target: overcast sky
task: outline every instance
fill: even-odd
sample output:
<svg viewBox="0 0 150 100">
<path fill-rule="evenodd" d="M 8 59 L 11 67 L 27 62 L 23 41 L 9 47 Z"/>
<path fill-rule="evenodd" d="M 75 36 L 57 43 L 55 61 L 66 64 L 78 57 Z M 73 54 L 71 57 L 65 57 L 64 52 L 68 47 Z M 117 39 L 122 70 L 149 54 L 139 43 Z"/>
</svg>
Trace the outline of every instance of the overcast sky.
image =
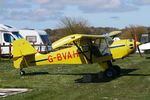
<svg viewBox="0 0 150 100">
<path fill-rule="evenodd" d="M 123 28 L 126 26 L 133 25 L 137 25 L 150 26 L 150 0 L 0 0 L 0 13 L 1 11 L 0 20 L 0 24 L 5 24 L 13 26 L 19 28 L 31 28 L 42 29 L 51 28 L 53 29 L 58 27 L 59 21 L 61 18 L 66 17 L 75 17 L 82 18 L 88 20 L 88 22 L 90 26 L 101 27 L 108 27 Z"/>
</svg>

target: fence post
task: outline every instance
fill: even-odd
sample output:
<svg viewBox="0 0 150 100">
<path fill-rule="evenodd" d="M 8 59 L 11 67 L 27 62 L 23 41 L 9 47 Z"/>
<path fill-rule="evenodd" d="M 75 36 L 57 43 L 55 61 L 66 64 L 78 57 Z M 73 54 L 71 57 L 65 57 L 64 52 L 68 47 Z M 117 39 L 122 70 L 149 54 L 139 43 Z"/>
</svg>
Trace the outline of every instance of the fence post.
<svg viewBox="0 0 150 100">
<path fill-rule="evenodd" d="M 35 48 L 34 45 L 35 47 L 35 43 L 33 42 L 32 46 Z"/>
<path fill-rule="evenodd" d="M 40 43 L 40 54 L 42 51 L 42 43 Z"/>
<path fill-rule="evenodd" d="M 11 49 L 12 45 L 10 43 L 9 45 L 9 59 L 11 59 Z"/>
<path fill-rule="evenodd" d="M 46 42 L 46 53 L 48 53 L 48 44 Z"/>
<path fill-rule="evenodd" d="M 1 58 L 3 58 L 2 49 L 3 51 L 2 47 L 5 47 L 6 46 L 4 42 L 1 47 L 1 53 Z"/>
<path fill-rule="evenodd" d="M 1 47 L 2 47 L 0 43 L 0 60 L 1 60 L 2 54 L 2 48 Z"/>
</svg>

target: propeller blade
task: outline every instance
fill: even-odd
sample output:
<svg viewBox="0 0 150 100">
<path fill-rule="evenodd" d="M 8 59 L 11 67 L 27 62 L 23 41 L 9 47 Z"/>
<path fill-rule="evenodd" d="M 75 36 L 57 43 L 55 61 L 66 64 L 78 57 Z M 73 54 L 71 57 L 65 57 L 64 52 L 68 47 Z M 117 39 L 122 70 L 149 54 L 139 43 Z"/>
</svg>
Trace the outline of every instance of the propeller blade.
<svg viewBox="0 0 150 100">
<path fill-rule="evenodd" d="M 135 42 L 136 46 L 136 47 L 141 57 L 142 57 L 142 54 L 139 47 L 140 42 L 138 42 L 138 40 L 136 32 L 134 30 L 134 37 L 136 44 Z"/>
<path fill-rule="evenodd" d="M 140 50 L 139 45 L 137 45 L 137 49 L 141 57 L 142 57 L 142 54 Z"/>
<path fill-rule="evenodd" d="M 140 55 L 142 58 L 142 54 L 139 47 L 140 42 L 138 42 L 138 39 L 137 34 L 135 30 L 136 29 L 132 27 L 130 31 L 131 35 L 135 42 L 134 44 Z"/>
</svg>

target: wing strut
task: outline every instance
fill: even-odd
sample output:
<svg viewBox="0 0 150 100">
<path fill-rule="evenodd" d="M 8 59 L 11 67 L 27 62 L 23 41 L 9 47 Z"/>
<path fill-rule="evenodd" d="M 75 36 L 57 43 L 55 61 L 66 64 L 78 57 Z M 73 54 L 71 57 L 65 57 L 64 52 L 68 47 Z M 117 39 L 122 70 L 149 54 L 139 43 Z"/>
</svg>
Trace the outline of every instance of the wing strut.
<svg viewBox="0 0 150 100">
<path fill-rule="evenodd" d="M 73 42 L 74 44 L 79 50 L 87 60 L 91 63 L 93 63 L 92 60 L 89 59 L 81 49 L 75 42 L 74 40 Z"/>
</svg>

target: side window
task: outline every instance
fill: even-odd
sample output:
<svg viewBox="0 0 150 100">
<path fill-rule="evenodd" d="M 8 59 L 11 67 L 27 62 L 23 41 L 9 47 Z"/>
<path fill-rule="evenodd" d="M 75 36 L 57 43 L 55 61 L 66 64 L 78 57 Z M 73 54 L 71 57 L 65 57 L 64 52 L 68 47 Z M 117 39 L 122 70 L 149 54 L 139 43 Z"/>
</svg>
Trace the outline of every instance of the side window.
<svg viewBox="0 0 150 100">
<path fill-rule="evenodd" d="M 37 37 L 35 36 L 26 36 L 26 40 L 31 43 L 36 43 L 37 41 Z"/>
<path fill-rule="evenodd" d="M 50 43 L 49 38 L 48 40 L 48 35 L 40 35 L 41 38 L 44 44 L 49 43 Z"/>
<path fill-rule="evenodd" d="M 4 41 L 7 42 L 12 43 L 15 39 L 11 34 L 5 33 L 4 34 Z"/>
</svg>

